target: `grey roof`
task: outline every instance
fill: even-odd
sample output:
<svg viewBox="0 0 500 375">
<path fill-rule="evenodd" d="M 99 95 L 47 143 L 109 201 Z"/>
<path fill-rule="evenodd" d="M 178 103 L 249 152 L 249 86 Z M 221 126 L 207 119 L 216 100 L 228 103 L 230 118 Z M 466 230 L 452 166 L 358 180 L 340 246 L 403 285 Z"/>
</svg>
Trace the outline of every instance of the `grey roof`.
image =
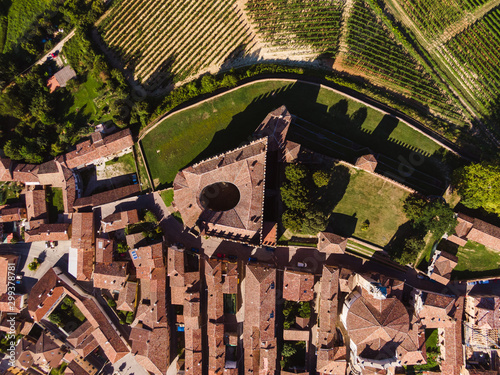
<svg viewBox="0 0 500 375">
<path fill-rule="evenodd" d="M 55 73 L 54 76 L 61 87 L 65 87 L 67 82 L 72 79 L 76 77 L 76 72 L 68 65 L 62 69 Z"/>
</svg>

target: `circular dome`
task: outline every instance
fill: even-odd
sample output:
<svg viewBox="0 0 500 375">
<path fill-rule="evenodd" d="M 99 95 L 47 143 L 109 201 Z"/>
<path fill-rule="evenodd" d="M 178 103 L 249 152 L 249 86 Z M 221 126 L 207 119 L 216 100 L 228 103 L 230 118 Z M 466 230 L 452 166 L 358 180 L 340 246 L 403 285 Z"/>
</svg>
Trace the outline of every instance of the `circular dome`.
<svg viewBox="0 0 500 375">
<path fill-rule="evenodd" d="M 200 195 L 200 202 L 203 208 L 218 212 L 231 210 L 233 208 L 240 202 L 240 191 L 234 184 L 227 182 L 218 182 L 207 186 L 203 189 Z"/>
<path fill-rule="evenodd" d="M 409 316 L 407 311 L 403 304 L 396 298 L 389 298 L 382 300 L 367 299 L 361 296 L 350 306 L 347 314 L 346 327 L 350 338 L 356 345 L 358 349 L 358 355 L 367 358 L 373 358 L 380 359 L 391 356 L 391 351 L 393 354 L 399 344 L 408 333 L 409 323 Z"/>
</svg>

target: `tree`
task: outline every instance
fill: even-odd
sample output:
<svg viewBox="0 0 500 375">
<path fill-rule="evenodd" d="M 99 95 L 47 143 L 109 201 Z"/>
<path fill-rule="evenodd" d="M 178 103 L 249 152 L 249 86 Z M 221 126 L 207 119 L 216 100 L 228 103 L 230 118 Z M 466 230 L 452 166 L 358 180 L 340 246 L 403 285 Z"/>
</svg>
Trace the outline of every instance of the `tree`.
<svg viewBox="0 0 500 375">
<path fill-rule="evenodd" d="M 303 225 L 302 228 L 302 232 L 309 234 L 315 234 L 325 230 L 327 226 L 328 222 L 328 218 L 323 212 L 314 210 L 309 210 L 304 213 Z"/>
<path fill-rule="evenodd" d="M 310 304 L 307 300 L 306 302 L 301 302 L 298 311 L 298 315 L 302 318 L 310 318 L 311 314 L 311 309 Z"/>
<path fill-rule="evenodd" d="M 398 263 L 402 265 L 414 264 L 420 251 L 425 247 L 425 243 L 424 239 L 417 237 L 410 237 L 405 239 L 404 246 L 398 254 L 393 254 L 392 259 Z"/>
<path fill-rule="evenodd" d="M 454 175 L 454 183 L 461 198 L 461 202 L 464 206 L 475 209 L 483 207 L 488 212 L 495 213 L 500 215 L 500 167 L 499 163 L 482 162 L 480 163 L 474 163 L 457 170 Z"/>
<path fill-rule="evenodd" d="M 34 261 L 28 264 L 28 269 L 31 271 L 36 271 L 40 265 L 39 261 L 36 258 Z"/>
<path fill-rule="evenodd" d="M 148 210 L 145 210 L 144 220 L 147 222 L 157 224 L 158 222 L 158 221 L 155 215 L 152 211 Z"/>
<path fill-rule="evenodd" d="M 307 168 L 302 164 L 291 164 L 286 167 L 285 171 L 285 175 L 288 181 L 295 183 L 299 182 L 304 179 L 307 175 Z"/>
<path fill-rule="evenodd" d="M 282 218 L 282 223 L 285 228 L 289 229 L 293 232 L 299 232 L 302 228 L 304 219 L 301 213 L 297 211 L 292 210 L 288 210 L 283 213 Z"/>
<path fill-rule="evenodd" d="M 49 320 L 53 323 L 59 326 L 63 325 L 62 324 L 62 320 L 61 316 L 57 313 L 53 313 L 49 315 Z"/>
<path fill-rule="evenodd" d="M 128 245 L 126 243 L 120 242 L 117 245 L 117 251 L 119 254 L 126 253 L 129 249 Z"/>
<path fill-rule="evenodd" d="M 285 342 L 281 353 L 283 357 L 288 358 L 294 355 L 297 351 L 294 345 L 290 343 L 286 342 Z"/>
<path fill-rule="evenodd" d="M 322 187 L 328 185 L 329 181 L 330 181 L 331 175 L 328 171 L 323 170 L 319 170 L 315 172 L 314 172 L 312 178 L 313 176 L 313 181 L 316 186 L 318 187 Z"/>
<path fill-rule="evenodd" d="M 308 200 L 309 191 L 306 187 L 300 184 L 284 183 L 282 187 L 280 188 L 282 201 L 289 209 L 299 211 L 306 210 L 309 204 L 309 198 Z"/>
<path fill-rule="evenodd" d="M 440 199 L 428 200 L 420 196 L 413 194 L 406 199 L 403 206 L 404 211 L 407 217 L 411 221 L 414 228 L 420 228 L 426 231 L 431 231 L 435 236 L 440 237 L 446 233 L 453 234 L 457 223 L 454 212 L 447 203 Z"/>
</svg>

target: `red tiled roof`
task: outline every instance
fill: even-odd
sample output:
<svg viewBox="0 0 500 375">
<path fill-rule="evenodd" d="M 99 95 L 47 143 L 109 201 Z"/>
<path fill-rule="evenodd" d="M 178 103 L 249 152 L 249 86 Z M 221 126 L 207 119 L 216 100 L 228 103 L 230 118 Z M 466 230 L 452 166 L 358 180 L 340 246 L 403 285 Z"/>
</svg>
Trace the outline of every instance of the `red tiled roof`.
<svg viewBox="0 0 500 375">
<path fill-rule="evenodd" d="M 127 281 L 124 288 L 120 291 L 119 296 L 117 303 L 117 310 L 126 311 L 134 311 L 134 308 L 137 291 L 137 282 Z"/>
<path fill-rule="evenodd" d="M 30 222 L 33 220 L 47 220 L 48 216 L 46 200 L 46 192 L 44 189 L 40 189 L 34 190 L 28 189 L 25 194 L 26 205 L 27 211 L 27 217 Z"/>
<path fill-rule="evenodd" d="M 136 269 L 137 278 L 142 279 L 149 279 L 152 271 L 156 268 L 164 267 L 163 254 L 163 247 L 162 243 L 158 243 L 152 245 L 141 247 L 137 249 L 133 249 L 129 250 L 130 255 L 133 263 Z"/>
<path fill-rule="evenodd" d="M 245 319 L 243 323 L 244 366 L 246 372 L 252 371 L 256 373 L 261 370 L 272 373 L 275 369 L 275 365 L 277 352 L 275 334 L 276 302 L 276 269 L 264 267 L 259 265 L 246 265 L 245 290 Z"/>
<path fill-rule="evenodd" d="M 77 280 L 82 280 L 89 281 L 92 277 L 94 262 L 95 251 L 94 246 L 94 221 L 93 212 L 84 212 L 82 213 L 78 212 L 73 214 L 72 219 L 72 230 L 71 247 L 77 250 Z"/>
<path fill-rule="evenodd" d="M 311 301 L 314 297 L 314 275 L 306 273 L 287 270 L 284 271 L 283 290 L 283 298 L 290 301 Z"/>
<path fill-rule="evenodd" d="M 377 164 L 377 160 L 373 154 L 368 154 L 362 156 L 358 158 L 355 164 L 355 166 L 368 171 L 370 172 L 374 172 L 376 168 Z"/>
<path fill-rule="evenodd" d="M 269 113 L 263 121 L 257 128 L 254 133 L 254 136 L 259 137 L 268 137 L 269 141 L 269 151 L 275 151 L 283 149 L 286 141 L 286 138 L 292 118 L 291 114 L 283 104 L 281 107 Z"/>
<path fill-rule="evenodd" d="M 126 227 L 131 224 L 139 222 L 138 214 L 136 209 L 133 210 L 117 212 L 110 215 L 101 220 L 102 225 L 104 233 L 115 231 Z"/>
<path fill-rule="evenodd" d="M 12 176 L 10 170 L 12 165 L 12 161 L 8 158 L 0 158 L 0 181 L 12 181 Z"/>
<path fill-rule="evenodd" d="M 321 347 L 332 347 L 336 337 L 336 324 L 338 312 L 339 284 L 339 269 L 324 265 L 321 280 L 319 311 L 319 319 L 321 322 L 318 333 L 318 345 Z"/>
<path fill-rule="evenodd" d="M 194 227 L 200 219 L 204 224 L 207 232 L 214 236 L 221 235 L 238 238 L 242 241 L 250 241 L 260 234 L 262 219 L 267 142 L 267 138 L 263 138 L 248 145 L 226 153 L 220 156 L 200 162 L 179 172 L 174 181 L 174 203 L 181 214 L 185 224 L 190 227 Z M 237 187 L 240 197 L 235 207 L 226 211 L 213 211 L 203 206 L 200 197 L 203 190 L 214 183 L 231 183 Z"/>
<path fill-rule="evenodd" d="M 78 198 L 74 202 L 73 206 L 78 209 L 89 206 L 98 206 L 117 201 L 137 194 L 141 191 L 140 184 L 135 184 L 133 185 L 129 185 L 111 190 L 96 194 L 89 197 Z"/>
<path fill-rule="evenodd" d="M 8 289 L 9 266 L 14 265 L 14 269 L 10 269 L 10 277 L 15 276 L 15 273 L 19 256 L 10 254 L 6 254 L 4 255 L 0 255 L 0 294 L 7 293 Z"/>
<path fill-rule="evenodd" d="M 97 238 L 96 241 L 96 260 L 95 258 L 96 263 L 111 263 L 113 260 L 114 241 L 112 240 L 101 238 Z"/>
<path fill-rule="evenodd" d="M 133 146 L 133 140 L 130 129 L 125 129 L 105 137 L 100 141 L 93 143 L 89 140 L 80 143 L 76 145 L 76 149 L 58 158 L 61 163 L 63 159 L 67 166 L 67 167 L 71 169 L 94 163 L 100 159 L 111 156 Z"/>
<path fill-rule="evenodd" d="M 263 224 L 263 233 L 262 238 L 263 236 L 262 244 L 263 246 L 267 246 L 276 247 L 277 245 L 277 238 L 278 224 L 275 222 L 266 222 L 266 220 Z"/>
<path fill-rule="evenodd" d="M 121 290 L 125 285 L 128 275 L 128 262 L 113 262 L 111 263 L 96 263 L 94 268 L 93 281 L 94 288 L 97 288 L 113 290 Z"/>
<path fill-rule="evenodd" d="M 408 334 L 409 328 L 409 315 L 403 304 L 396 298 L 388 298 L 380 300 L 373 298 L 367 292 L 357 298 L 351 305 L 347 313 L 346 322 L 346 327 L 350 339 L 357 345 L 357 354 L 362 357 L 373 359 L 383 359 L 379 356 L 385 355 L 389 357 L 396 354 L 399 344 L 404 341 Z"/>
<path fill-rule="evenodd" d="M 8 206 L 4 206 L 4 207 L 0 209 L 0 223 L 12 222 L 16 221 L 20 221 L 24 218 L 26 218 L 26 209 L 20 207 Z"/>
<path fill-rule="evenodd" d="M 345 251 L 347 243 L 347 238 L 338 235 L 330 232 L 318 232 L 318 243 L 317 247 L 319 251 L 327 253 L 334 253 L 343 254 Z"/>
<path fill-rule="evenodd" d="M 17 164 L 13 169 L 12 174 L 13 176 L 13 180 L 24 183 L 34 183 L 36 184 L 40 182 L 37 176 L 38 169 L 38 165 L 30 164 Z"/>
<path fill-rule="evenodd" d="M 36 228 L 25 232 L 25 242 L 48 241 L 65 241 L 69 240 L 70 236 L 69 229 L 70 231 L 70 224 L 66 223 L 55 223 L 53 224 L 42 224 Z"/>
</svg>

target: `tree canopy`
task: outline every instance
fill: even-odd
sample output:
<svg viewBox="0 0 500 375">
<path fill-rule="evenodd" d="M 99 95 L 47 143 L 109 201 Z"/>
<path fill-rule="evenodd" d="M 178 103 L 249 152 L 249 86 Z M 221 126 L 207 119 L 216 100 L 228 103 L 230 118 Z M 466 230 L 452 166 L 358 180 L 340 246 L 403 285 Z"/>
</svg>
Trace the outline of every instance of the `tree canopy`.
<svg viewBox="0 0 500 375">
<path fill-rule="evenodd" d="M 500 166 L 498 163 L 483 162 L 479 163 L 474 163 L 457 170 L 454 175 L 454 183 L 461 198 L 461 202 L 464 206 L 475 209 L 482 208 L 488 212 L 500 215 Z"/>
<path fill-rule="evenodd" d="M 411 221 L 414 228 L 421 229 L 425 231 L 430 231 L 436 236 L 440 237 L 446 233 L 452 234 L 457 224 L 454 212 L 444 200 L 438 199 L 429 200 L 415 194 L 409 196 L 405 201 L 403 207 L 405 213 L 407 217 Z"/>
</svg>

